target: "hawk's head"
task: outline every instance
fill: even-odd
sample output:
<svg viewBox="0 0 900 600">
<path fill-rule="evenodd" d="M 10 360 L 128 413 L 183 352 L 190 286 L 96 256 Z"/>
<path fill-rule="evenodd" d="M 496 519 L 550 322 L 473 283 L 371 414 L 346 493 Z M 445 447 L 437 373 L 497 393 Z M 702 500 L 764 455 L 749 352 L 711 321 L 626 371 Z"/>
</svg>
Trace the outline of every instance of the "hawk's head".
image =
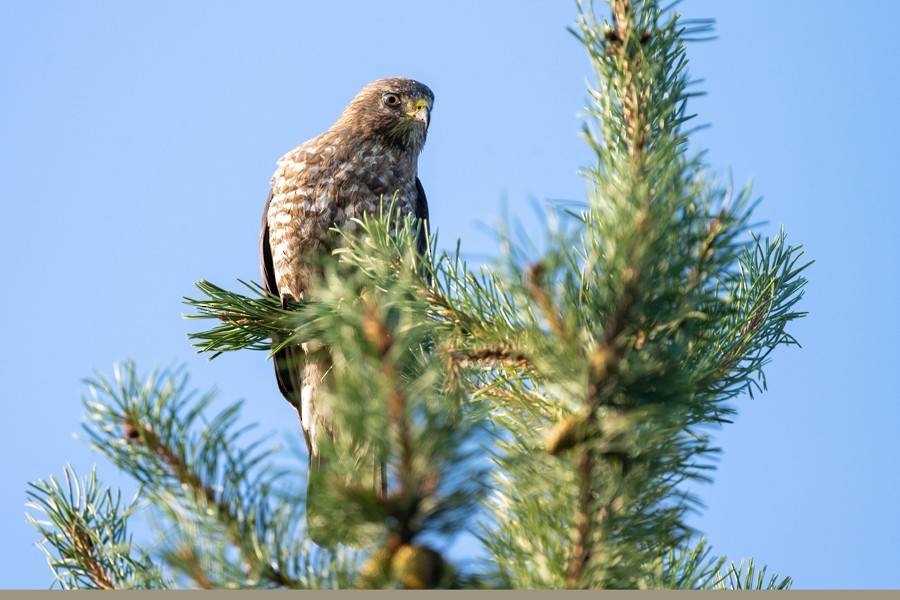
<svg viewBox="0 0 900 600">
<path fill-rule="evenodd" d="M 414 80 L 405 78 L 389 78 L 372 82 L 365 86 L 347 106 L 336 125 L 350 128 L 357 135 L 383 137 L 386 142 L 417 152 L 424 146 L 434 98 L 432 91 L 425 85 Z"/>
</svg>

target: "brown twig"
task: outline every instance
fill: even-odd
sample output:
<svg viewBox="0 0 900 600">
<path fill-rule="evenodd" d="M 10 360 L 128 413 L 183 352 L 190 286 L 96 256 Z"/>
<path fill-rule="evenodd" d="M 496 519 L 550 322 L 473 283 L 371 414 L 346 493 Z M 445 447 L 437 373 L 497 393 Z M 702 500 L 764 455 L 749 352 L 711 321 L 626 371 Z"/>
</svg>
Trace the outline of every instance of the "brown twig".
<svg viewBox="0 0 900 600">
<path fill-rule="evenodd" d="M 569 566 L 566 585 L 569 589 L 578 588 L 581 575 L 591 556 L 592 551 L 589 539 L 592 534 L 592 526 L 593 516 L 589 507 L 593 504 L 592 485 L 591 487 L 593 454 L 591 448 L 584 448 L 578 463 L 578 471 L 580 484 L 578 502 L 578 510 L 575 515 L 576 537 L 572 560 Z"/>
<path fill-rule="evenodd" d="M 214 506 L 220 519 L 228 529 L 231 543 L 246 556 L 244 534 L 238 519 L 229 506 L 219 500 L 213 488 L 204 482 L 194 471 L 190 470 L 178 455 L 149 425 L 134 422 L 126 417 L 125 426 L 126 439 L 132 442 L 141 442 L 153 453 L 160 457 L 172 476 L 178 481 L 193 491 L 196 496 L 204 498 L 210 505 Z M 261 575 L 277 585 L 288 586 L 292 583 L 280 570 L 271 565 L 265 565 Z M 191 575 L 199 585 L 204 586 L 193 571 Z"/>
<path fill-rule="evenodd" d="M 614 29 L 607 32 L 606 39 L 610 44 L 610 50 L 618 59 L 622 74 L 618 89 L 627 135 L 629 153 L 637 167 L 641 169 L 646 142 L 646 97 L 639 80 L 641 75 L 642 50 L 634 40 L 634 9 L 630 0 L 614 0 L 612 4 Z M 618 379 L 618 371 L 624 350 L 622 339 L 629 321 L 628 317 L 640 292 L 642 272 L 641 266 L 642 252 L 631 255 L 631 266 L 622 272 L 622 288 L 617 306 L 608 317 L 603 330 L 602 338 L 590 359 L 589 381 L 586 393 L 586 407 L 589 421 L 595 419 L 596 412 L 614 392 Z M 572 557 L 567 576 L 567 588 L 578 588 L 583 574 L 591 559 L 597 536 L 595 530 L 607 517 L 611 502 L 596 509 L 594 486 L 594 463 L 598 459 L 597 452 L 590 444 L 585 444 L 578 458 L 578 478 L 579 492 L 575 518 L 576 534 Z M 643 207 L 638 213 L 636 237 L 649 226 L 649 207 Z M 650 33 L 644 30 L 639 37 L 642 44 L 650 40 Z"/>
<path fill-rule="evenodd" d="M 78 563 L 88 577 L 99 589 L 108 590 L 116 589 L 111 577 L 97 558 L 95 545 L 81 516 L 78 514 L 75 521 L 70 524 L 69 536 L 72 541 L 76 552 L 68 558 Z"/>
<path fill-rule="evenodd" d="M 178 550 L 178 558 L 186 563 L 191 577 L 200 589 L 211 590 L 216 588 L 215 584 L 208 576 L 198 560 L 196 554 L 193 549 L 186 546 L 184 546 Z"/>
<path fill-rule="evenodd" d="M 418 508 L 421 491 L 416 484 L 413 464 L 415 452 L 407 411 L 407 399 L 399 379 L 396 367 L 388 355 L 393 345 L 394 339 L 391 329 L 379 316 L 374 306 L 368 301 L 364 307 L 363 333 L 369 342 L 375 347 L 382 362 L 383 377 L 390 387 L 387 397 L 387 412 L 392 433 L 399 447 L 398 489 L 383 500 L 391 506 L 391 511 L 398 521 L 397 533 L 402 544 L 410 542 L 415 532 L 412 522 Z"/>
<path fill-rule="evenodd" d="M 543 263 L 539 262 L 529 266 L 525 274 L 526 279 L 525 286 L 552 331 L 566 339 L 570 337 L 567 326 L 560 311 L 553 301 L 553 299 L 546 289 L 545 275 L 546 267 Z"/>
<path fill-rule="evenodd" d="M 525 370 L 534 368 L 525 354 L 506 343 L 498 343 L 486 347 L 467 349 L 458 348 L 447 350 L 446 354 L 454 365 L 460 367 L 483 366 L 487 365 L 510 366 Z"/>
<path fill-rule="evenodd" d="M 771 305 L 772 293 L 772 289 L 777 286 L 778 281 L 774 280 L 771 285 L 767 288 L 763 296 L 762 302 L 755 312 L 753 318 L 749 323 L 745 325 L 741 332 L 741 341 L 739 347 L 732 349 L 723 363 L 722 367 L 723 371 L 728 371 L 744 358 L 742 351 L 746 341 L 754 334 L 762 323 Z"/>
</svg>

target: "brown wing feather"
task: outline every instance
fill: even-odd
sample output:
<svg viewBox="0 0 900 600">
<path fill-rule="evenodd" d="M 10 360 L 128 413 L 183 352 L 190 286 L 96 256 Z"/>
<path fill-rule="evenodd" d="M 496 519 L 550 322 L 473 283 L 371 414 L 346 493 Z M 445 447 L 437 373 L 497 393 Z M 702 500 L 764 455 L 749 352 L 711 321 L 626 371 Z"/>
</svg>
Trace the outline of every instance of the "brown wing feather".
<svg viewBox="0 0 900 600">
<path fill-rule="evenodd" d="M 418 177 L 417 176 L 416 181 L 417 194 L 415 216 L 424 222 L 418 231 L 417 250 L 422 257 L 427 257 L 427 253 L 429 248 L 428 236 L 430 224 L 427 200 L 424 189 Z M 431 272 L 426 272 L 428 285 L 432 284 Z"/>
<path fill-rule="evenodd" d="M 302 419 L 301 406 L 301 394 L 303 382 L 300 377 L 306 362 L 305 351 L 299 346 L 288 346 L 276 352 L 272 358 L 279 390 L 286 400 L 296 408 Z M 269 236 L 268 217 L 269 208 L 273 193 L 270 189 L 263 213 L 260 238 L 261 275 L 263 288 L 274 295 L 280 296 L 276 280 Z M 309 452 L 311 442 L 309 438 L 305 436 Z"/>
<path fill-rule="evenodd" d="M 422 184 L 417 176 L 416 181 L 417 194 L 415 216 L 419 219 L 425 221 L 425 225 L 419 230 L 418 243 L 418 252 L 424 256 L 428 248 L 427 229 L 428 225 L 429 213 L 426 195 Z"/>
<path fill-rule="evenodd" d="M 269 237 L 268 214 L 270 205 L 274 192 L 270 189 L 265 205 L 262 217 L 261 230 L 259 243 L 260 245 L 261 269 L 262 282 L 264 289 L 273 294 L 279 295 L 275 278 L 273 261 Z"/>
</svg>

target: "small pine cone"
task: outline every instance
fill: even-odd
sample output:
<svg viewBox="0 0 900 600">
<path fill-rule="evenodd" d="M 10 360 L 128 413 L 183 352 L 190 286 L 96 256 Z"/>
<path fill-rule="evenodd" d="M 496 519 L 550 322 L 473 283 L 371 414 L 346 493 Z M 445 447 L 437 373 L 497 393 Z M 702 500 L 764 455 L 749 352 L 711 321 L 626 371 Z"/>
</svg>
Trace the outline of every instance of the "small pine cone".
<svg viewBox="0 0 900 600">
<path fill-rule="evenodd" d="M 435 587 L 440 581 L 444 568 L 444 562 L 441 554 L 426 546 L 402 545 L 394 554 L 392 565 L 395 578 L 408 589 L 430 589 Z"/>
</svg>

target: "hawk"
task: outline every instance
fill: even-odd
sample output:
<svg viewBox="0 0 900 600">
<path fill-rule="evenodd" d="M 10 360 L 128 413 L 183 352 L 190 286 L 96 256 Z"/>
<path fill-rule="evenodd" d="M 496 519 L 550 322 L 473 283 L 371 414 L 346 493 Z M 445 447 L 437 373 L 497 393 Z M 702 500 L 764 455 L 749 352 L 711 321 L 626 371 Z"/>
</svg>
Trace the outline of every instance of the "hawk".
<svg viewBox="0 0 900 600">
<path fill-rule="evenodd" d="M 388 78 L 369 83 L 356 95 L 330 129 L 293 149 L 278 161 L 263 214 L 260 241 L 262 281 L 265 289 L 281 298 L 283 304 L 302 300 L 315 281 L 321 257 L 330 253 L 337 241 L 329 228 L 348 226 L 350 221 L 378 211 L 383 200 L 394 200 L 401 214 L 413 214 L 420 219 L 428 220 L 428 208 L 425 193 L 417 174 L 417 158 L 425 143 L 434 96 L 431 90 L 420 82 L 404 78 Z M 273 358 L 278 386 L 283 396 L 297 408 L 309 453 L 311 470 L 317 465 L 320 436 L 332 434 L 330 411 L 319 400 L 319 389 L 330 366 L 326 350 L 311 351 L 303 345 L 281 349 Z M 427 244 L 423 227 L 418 241 L 420 251 L 424 252 Z"/>
</svg>

